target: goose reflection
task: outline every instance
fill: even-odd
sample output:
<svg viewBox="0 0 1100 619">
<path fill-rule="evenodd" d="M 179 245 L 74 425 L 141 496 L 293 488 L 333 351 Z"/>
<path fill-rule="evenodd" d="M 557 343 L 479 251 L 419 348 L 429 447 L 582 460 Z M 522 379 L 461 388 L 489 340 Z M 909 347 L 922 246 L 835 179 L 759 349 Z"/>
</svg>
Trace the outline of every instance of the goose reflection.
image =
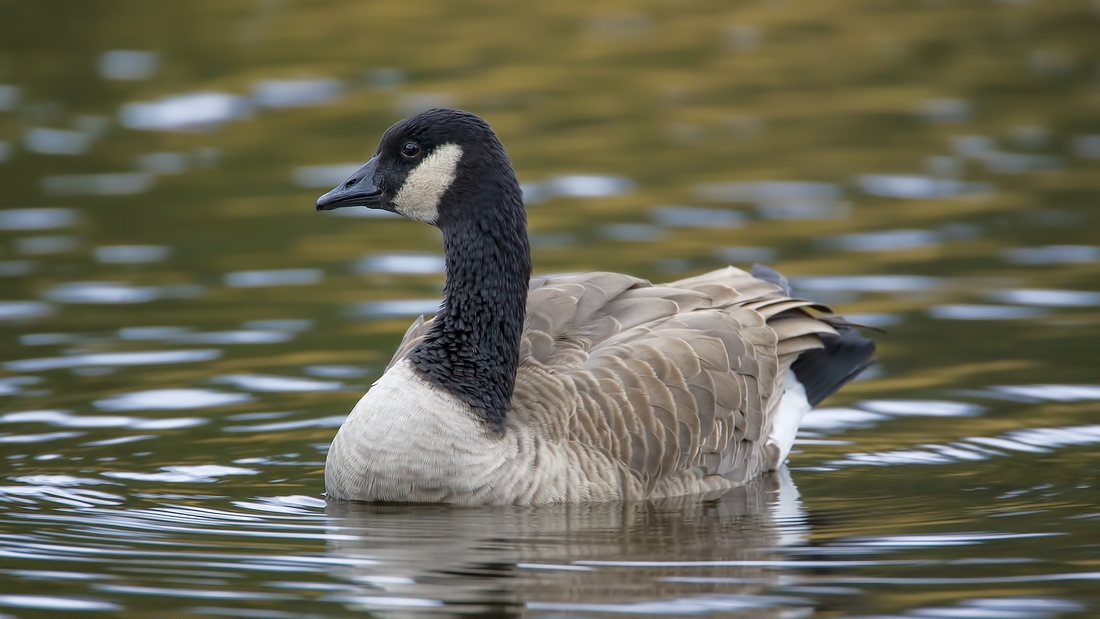
<svg viewBox="0 0 1100 619">
<path fill-rule="evenodd" d="M 347 591 L 329 598 L 385 618 L 438 614 L 552 617 L 598 614 L 688 614 L 735 613 L 739 616 L 776 617 L 809 611 L 810 600 L 768 594 L 785 580 L 779 561 L 781 547 L 805 543 L 808 527 L 798 492 L 785 468 L 719 496 L 685 498 L 635 504 L 459 508 L 440 505 L 360 504 L 331 501 L 327 507 L 330 528 L 339 533 L 328 541 L 327 554 L 341 560 L 331 575 L 349 582 Z M 639 598 L 639 589 L 650 593 Z"/>
</svg>

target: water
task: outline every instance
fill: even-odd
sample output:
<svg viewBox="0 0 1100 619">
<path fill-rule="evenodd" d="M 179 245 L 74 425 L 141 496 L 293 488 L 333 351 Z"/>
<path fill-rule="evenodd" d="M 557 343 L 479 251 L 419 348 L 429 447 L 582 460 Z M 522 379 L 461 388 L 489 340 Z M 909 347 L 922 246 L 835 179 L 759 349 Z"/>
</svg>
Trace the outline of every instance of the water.
<svg viewBox="0 0 1100 619">
<path fill-rule="evenodd" d="M 94 11 L 42 2 L 0 7 L 0 477 L 0 616 L 261 617 L 480 615 L 514 616 L 716 615 L 786 617 L 1083 618 L 1100 613 L 1099 382 L 1100 146 L 1097 40 L 1100 12 L 1086 2 L 909 3 L 869 8 L 852 2 L 693 3 L 633 10 L 592 3 L 547 8 L 350 2 L 319 5 L 225 0 L 216 6 L 103 3 Z M 322 497 L 324 452 L 343 416 L 384 367 L 411 317 L 437 309 L 442 285 L 440 235 L 426 226 L 358 209 L 316 215 L 312 201 L 367 158 L 385 126 L 431 105 L 458 105 L 482 114 L 499 130 L 524 185 L 537 273 L 608 268 L 662 281 L 733 263 L 767 262 L 789 275 L 796 290 L 880 328 L 880 364 L 808 418 L 787 470 L 724 496 L 649 504 L 544 508 L 326 505 Z"/>
</svg>

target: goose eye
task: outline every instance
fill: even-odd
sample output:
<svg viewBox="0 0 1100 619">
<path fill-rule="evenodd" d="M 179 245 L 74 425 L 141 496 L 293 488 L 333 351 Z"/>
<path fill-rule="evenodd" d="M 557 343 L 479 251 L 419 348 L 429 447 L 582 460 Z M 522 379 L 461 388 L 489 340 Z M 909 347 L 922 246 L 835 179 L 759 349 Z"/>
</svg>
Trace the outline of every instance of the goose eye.
<svg viewBox="0 0 1100 619">
<path fill-rule="evenodd" d="M 416 156 L 420 153 L 420 146 L 413 142 L 406 142 L 402 148 L 401 154 L 406 158 L 410 159 Z"/>
</svg>

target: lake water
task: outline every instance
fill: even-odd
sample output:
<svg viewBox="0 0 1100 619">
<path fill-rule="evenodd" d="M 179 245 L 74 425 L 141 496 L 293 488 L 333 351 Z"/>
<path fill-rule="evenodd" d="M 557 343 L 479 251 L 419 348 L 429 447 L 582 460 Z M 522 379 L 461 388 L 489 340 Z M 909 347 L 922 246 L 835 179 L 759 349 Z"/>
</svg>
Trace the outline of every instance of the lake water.
<svg viewBox="0 0 1100 619">
<path fill-rule="evenodd" d="M 0 617 L 118 616 L 133 617 L 529 616 L 718 615 L 765 617 L 1070 618 L 1100 615 L 1100 45 L 1100 4 L 1082 1 L 923 2 L 695 1 L 672 5 L 344 2 L 222 1 L 215 3 L 0 3 L 0 495 Z M 322 497 L 325 450 L 345 414 L 381 371 L 411 319 L 436 309 L 442 286 L 442 247 L 433 228 L 356 209 L 317 215 L 313 200 L 370 156 L 383 129 L 406 114 L 441 104 L 482 113 L 500 133 L 525 187 L 537 273 L 604 269 L 665 281 L 723 266 L 766 262 L 790 276 L 797 291 L 878 328 L 880 364 L 808 417 L 787 469 L 716 500 L 549 508 L 327 505 Z"/>
</svg>

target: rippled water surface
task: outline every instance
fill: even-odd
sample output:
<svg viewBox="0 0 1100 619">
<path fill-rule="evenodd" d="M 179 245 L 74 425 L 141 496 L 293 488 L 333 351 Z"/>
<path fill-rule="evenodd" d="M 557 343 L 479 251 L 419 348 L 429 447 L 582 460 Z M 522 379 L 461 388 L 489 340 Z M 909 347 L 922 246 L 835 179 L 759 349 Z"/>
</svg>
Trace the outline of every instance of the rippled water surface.
<svg viewBox="0 0 1100 619">
<path fill-rule="evenodd" d="M 163 3 L 41 1 L 0 4 L 0 617 L 102 616 L 283 618 L 471 614 L 510 616 L 724 615 L 762 617 L 1068 618 L 1100 615 L 1100 210 L 1100 5 L 1082 0 L 875 2 L 530 3 L 291 2 L 278 0 Z M 322 495 L 325 451 L 342 418 L 382 369 L 411 318 L 439 307 L 443 265 L 440 237 L 426 226 L 360 209 L 314 214 L 313 200 L 367 159 L 383 129 L 406 114 L 441 104 L 484 114 L 506 143 L 525 190 L 537 273 L 608 269 L 664 281 L 718 267 L 766 262 L 788 274 L 797 291 L 879 329 L 879 365 L 808 417 L 787 469 L 716 500 L 552 508 L 326 505 Z"/>
</svg>

